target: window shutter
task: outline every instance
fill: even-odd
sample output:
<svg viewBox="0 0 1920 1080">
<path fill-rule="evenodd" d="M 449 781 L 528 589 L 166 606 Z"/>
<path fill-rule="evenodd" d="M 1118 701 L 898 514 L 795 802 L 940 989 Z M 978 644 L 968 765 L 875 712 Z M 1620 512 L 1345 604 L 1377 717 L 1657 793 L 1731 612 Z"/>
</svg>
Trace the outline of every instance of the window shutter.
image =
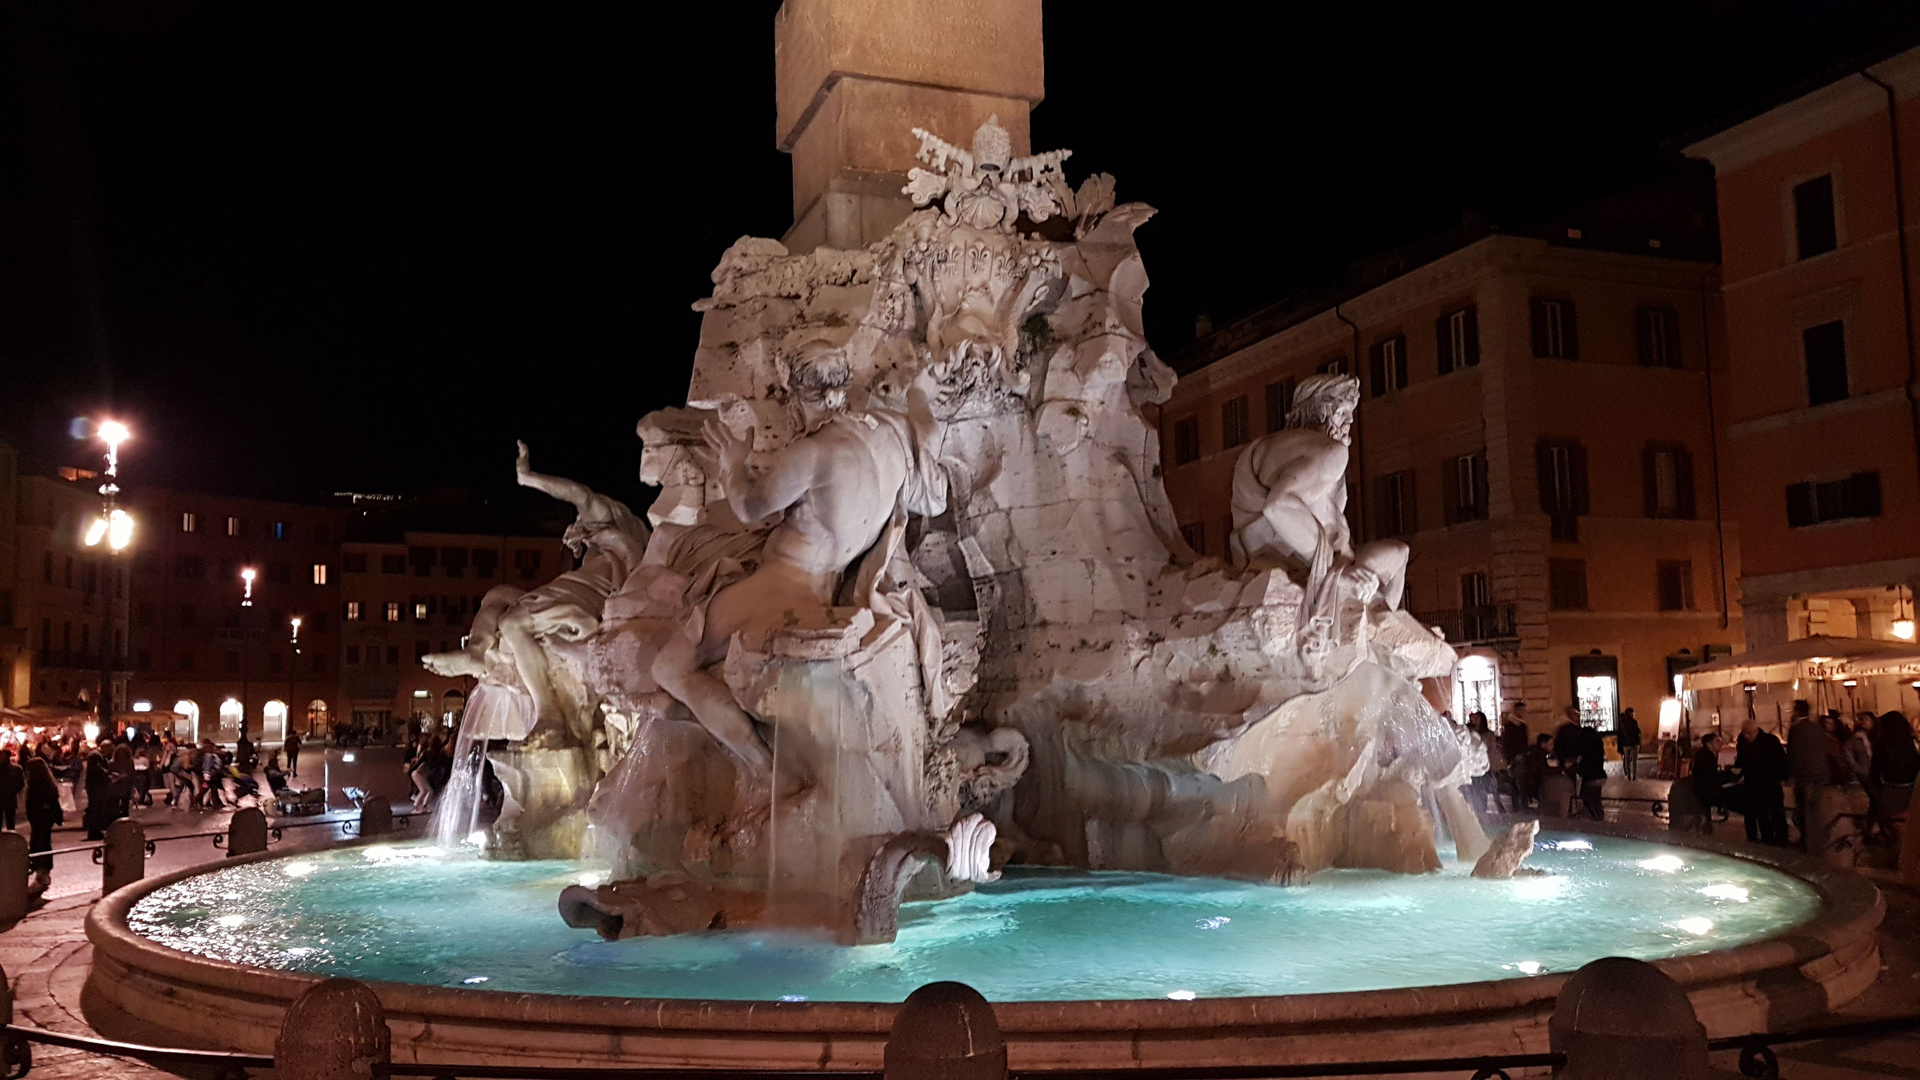
<svg viewBox="0 0 1920 1080">
<path fill-rule="evenodd" d="M 1461 358 L 1454 357 L 1452 348 L 1451 315 L 1443 314 L 1435 322 L 1435 336 L 1438 361 L 1437 368 L 1439 374 L 1444 375 L 1452 372 L 1460 362 Z"/>
<path fill-rule="evenodd" d="M 1405 389 L 1408 384 L 1408 358 L 1407 343 L 1405 335 L 1397 335 L 1393 338 L 1394 346 L 1394 362 L 1391 374 L 1394 389 Z"/>
<path fill-rule="evenodd" d="M 1568 446 L 1572 476 L 1574 501 L 1574 513 L 1578 515 L 1586 515 L 1590 513 L 1587 454 L 1586 448 L 1578 443 L 1573 443 Z"/>
<path fill-rule="evenodd" d="M 1563 343 L 1563 354 L 1565 359 L 1579 359 L 1578 335 L 1574 303 L 1570 300 L 1562 300 L 1561 304 Z"/>
<path fill-rule="evenodd" d="M 1464 310 L 1465 324 L 1466 356 L 1461 358 L 1456 358 L 1456 364 L 1464 363 L 1465 366 L 1477 366 L 1480 359 L 1477 326 L 1477 310 L 1475 306 L 1470 305 Z"/>
<path fill-rule="evenodd" d="M 1441 473 L 1444 517 L 1443 523 L 1449 526 L 1459 523 L 1464 517 L 1461 494 L 1458 483 L 1458 459 L 1450 456 L 1443 459 Z"/>
<path fill-rule="evenodd" d="M 1401 495 L 1402 501 L 1402 531 L 1406 536 L 1419 532 L 1418 517 L 1418 501 L 1415 483 L 1416 471 L 1412 468 L 1408 468 L 1401 474 L 1403 478 Z M 1877 502 L 1878 489 L 1876 475 L 1875 496 Z"/>
<path fill-rule="evenodd" d="M 1555 504 L 1553 484 L 1553 466 L 1551 454 L 1551 443 L 1541 439 L 1536 446 L 1536 473 L 1538 493 L 1538 504 L 1541 511 L 1550 515 L 1554 514 L 1558 508 Z"/>
<path fill-rule="evenodd" d="M 1676 471 L 1678 490 L 1678 510 L 1681 518 L 1690 520 L 1696 518 L 1695 485 L 1691 451 L 1678 447 L 1675 452 L 1676 456 Z"/>
<path fill-rule="evenodd" d="M 1800 483 L 1787 486 L 1785 490 L 1787 519 L 1790 527 L 1804 527 L 1814 524 L 1813 487 L 1812 483 Z"/>
<path fill-rule="evenodd" d="M 1490 510 L 1488 485 L 1487 461 L 1484 452 L 1474 455 L 1473 463 L 1473 475 L 1476 498 L 1475 503 L 1476 517 L 1483 520 L 1490 518 Z"/>
<path fill-rule="evenodd" d="M 1370 346 L 1369 353 L 1370 395 L 1374 397 L 1384 396 L 1387 389 L 1387 375 L 1384 352 L 1384 341 Z"/>
<path fill-rule="evenodd" d="M 1535 299 L 1530 302 L 1531 314 L 1532 350 L 1535 358 L 1545 358 L 1549 356 L 1549 342 L 1546 310 L 1544 300 Z"/>
<path fill-rule="evenodd" d="M 1652 366 L 1657 362 L 1654 341 L 1654 322 L 1658 314 L 1651 309 L 1642 308 L 1636 314 L 1636 347 L 1638 363 L 1643 366 Z"/>
<path fill-rule="evenodd" d="M 1643 446 L 1643 476 L 1645 517 L 1656 518 L 1660 516 L 1658 489 L 1658 449 L 1652 444 Z"/>
</svg>

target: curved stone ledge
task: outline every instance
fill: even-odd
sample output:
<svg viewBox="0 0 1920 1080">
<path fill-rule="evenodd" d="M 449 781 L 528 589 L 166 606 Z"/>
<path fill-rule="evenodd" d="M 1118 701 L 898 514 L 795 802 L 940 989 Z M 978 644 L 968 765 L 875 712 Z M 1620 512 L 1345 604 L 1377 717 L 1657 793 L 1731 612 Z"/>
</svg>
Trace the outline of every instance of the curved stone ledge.
<svg viewBox="0 0 1920 1080">
<path fill-rule="evenodd" d="M 1243 998 L 1005 1003 L 994 1006 L 1015 1068 L 1304 1062 L 1535 1052 L 1547 1049 L 1546 1021 L 1567 974 L 1382 991 Z M 878 1068 L 897 1004 L 700 1001 L 527 994 L 373 982 L 388 1015 L 395 1061 L 809 1069 Z M 1885 913 L 1879 892 L 1864 879 L 1792 853 L 1568 820 L 1555 828 L 1697 848 L 1768 865 L 1807 880 L 1822 896 L 1820 915 L 1780 937 L 1727 950 L 1666 959 L 1657 965 L 1685 988 L 1712 1037 L 1783 1028 L 1835 1008 L 1863 992 L 1880 974 L 1875 933 Z M 208 870 L 202 866 L 142 881 L 100 900 L 86 920 L 95 955 L 88 991 L 140 1019 L 248 1052 L 271 1053 L 283 1010 L 316 976 L 233 965 L 168 949 L 128 930 L 127 913 L 146 894 Z M 264 853 L 223 862 L 224 867 L 282 857 Z"/>
</svg>

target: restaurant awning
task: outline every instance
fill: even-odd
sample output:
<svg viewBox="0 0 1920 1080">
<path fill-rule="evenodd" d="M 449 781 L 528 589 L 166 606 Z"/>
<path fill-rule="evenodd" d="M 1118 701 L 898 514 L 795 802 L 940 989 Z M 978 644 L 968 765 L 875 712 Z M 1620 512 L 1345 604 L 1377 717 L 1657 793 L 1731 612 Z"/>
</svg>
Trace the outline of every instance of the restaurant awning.
<svg viewBox="0 0 1920 1080">
<path fill-rule="evenodd" d="M 1683 690 L 1705 690 L 1754 683 L 1786 683 L 1797 679 L 1849 677 L 1865 673 L 1864 668 L 1905 662 L 1920 665 L 1920 647 L 1913 643 L 1820 635 L 1760 648 L 1688 669 L 1680 673 Z"/>
</svg>

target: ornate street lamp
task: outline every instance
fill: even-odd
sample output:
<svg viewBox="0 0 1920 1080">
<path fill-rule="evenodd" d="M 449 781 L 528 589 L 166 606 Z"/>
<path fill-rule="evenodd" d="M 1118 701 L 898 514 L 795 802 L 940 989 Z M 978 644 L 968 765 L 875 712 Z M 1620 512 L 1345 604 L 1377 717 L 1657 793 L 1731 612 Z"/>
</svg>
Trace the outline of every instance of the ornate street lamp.
<svg viewBox="0 0 1920 1080">
<path fill-rule="evenodd" d="M 133 536 L 133 518 L 118 506 L 118 446 L 130 438 L 130 431 L 124 423 L 111 419 L 99 423 L 96 434 L 108 446 L 105 454 L 106 468 L 99 491 L 103 501 L 100 517 L 90 524 L 83 538 L 86 547 L 98 547 L 105 543 L 107 558 L 102 564 L 99 585 L 102 602 L 101 658 L 99 706 L 99 729 L 110 734 L 113 730 L 113 699 L 114 653 L 113 628 L 115 576 L 113 558 L 130 546 Z"/>
</svg>

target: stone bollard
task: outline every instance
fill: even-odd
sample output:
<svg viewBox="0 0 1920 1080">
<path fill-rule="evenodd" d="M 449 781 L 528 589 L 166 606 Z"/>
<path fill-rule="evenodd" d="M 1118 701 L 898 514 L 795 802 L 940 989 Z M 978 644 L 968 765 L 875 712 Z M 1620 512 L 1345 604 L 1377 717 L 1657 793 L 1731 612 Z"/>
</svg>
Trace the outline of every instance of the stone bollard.
<svg viewBox="0 0 1920 1080">
<path fill-rule="evenodd" d="M 146 853 L 146 841 L 143 828 L 138 822 L 128 818 L 121 818 L 108 825 L 105 831 L 102 852 L 102 896 L 143 879 Z"/>
<path fill-rule="evenodd" d="M 393 816 L 390 804 L 386 797 L 376 795 L 368 798 L 362 803 L 358 834 L 363 837 L 390 834 L 393 830 Z"/>
<path fill-rule="evenodd" d="M 29 887 L 30 867 L 29 845 L 26 837 L 12 831 L 0 831 L 0 924 L 16 922 L 25 916 L 30 906 L 31 895 Z"/>
<path fill-rule="evenodd" d="M 307 987 L 287 1009 L 274 1047 L 274 1075 L 280 1080 L 363 1080 L 376 1072 L 373 1066 L 390 1064 L 391 1036 L 379 998 L 364 984 L 352 979 L 331 978 Z"/>
<path fill-rule="evenodd" d="M 1671 978 L 1647 962 L 1613 956 L 1588 963 L 1570 978 L 1559 994 L 1548 1028 L 1551 1050 L 1567 1054 L 1566 1065 L 1555 1074 L 1558 1080 L 1701 1080 L 1737 1076 L 1709 1067 L 1707 1035 L 1684 991 Z"/>
<path fill-rule="evenodd" d="M 1561 772 L 1555 771 L 1543 776 L 1539 798 L 1539 814 L 1559 818 L 1571 817 L 1574 812 L 1573 804 L 1579 793 L 1577 781 Z"/>
<path fill-rule="evenodd" d="M 962 983 L 945 981 L 923 985 L 909 996 L 896 1015 L 884 1052 L 884 1080 L 1007 1080 L 1009 1055 L 991 1006 L 976 990 Z"/>
<path fill-rule="evenodd" d="M 249 807 L 236 810 L 231 817 L 227 837 L 227 854 L 229 858 L 266 851 L 268 847 L 268 827 L 264 813 L 258 808 Z"/>
</svg>

